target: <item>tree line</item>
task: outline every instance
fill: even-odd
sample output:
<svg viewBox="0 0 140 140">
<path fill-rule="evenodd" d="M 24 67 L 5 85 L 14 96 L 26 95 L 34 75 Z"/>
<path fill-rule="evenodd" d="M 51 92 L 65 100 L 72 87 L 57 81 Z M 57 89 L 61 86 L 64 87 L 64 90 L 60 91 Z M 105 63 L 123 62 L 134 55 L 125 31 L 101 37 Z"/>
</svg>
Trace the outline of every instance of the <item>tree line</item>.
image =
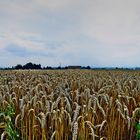
<svg viewBox="0 0 140 140">
<path fill-rule="evenodd" d="M 14 68 L 15 69 L 42 69 L 41 66 L 41 64 L 34 64 L 30 62 L 22 66 L 21 64 L 17 64 Z"/>
<path fill-rule="evenodd" d="M 49 66 L 45 67 L 42 67 L 41 64 L 35 64 L 30 62 L 24 65 L 18 64 L 15 66 L 11 68 L 14 69 L 18 69 L 16 70 L 21 69 L 90 69 L 90 66 L 83 67 L 79 66 L 70 66 L 60 67 L 62 66 L 54 67 Z"/>
</svg>

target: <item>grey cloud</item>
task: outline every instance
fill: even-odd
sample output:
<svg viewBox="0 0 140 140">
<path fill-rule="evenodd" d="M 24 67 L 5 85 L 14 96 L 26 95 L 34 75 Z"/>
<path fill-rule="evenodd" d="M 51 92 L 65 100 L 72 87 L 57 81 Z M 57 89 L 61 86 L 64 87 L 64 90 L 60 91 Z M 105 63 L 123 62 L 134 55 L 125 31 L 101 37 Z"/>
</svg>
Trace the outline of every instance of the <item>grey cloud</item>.
<svg viewBox="0 0 140 140">
<path fill-rule="evenodd" d="M 5 47 L 5 50 L 10 53 L 16 56 L 26 57 L 27 55 L 27 50 L 23 47 L 21 47 L 15 44 L 9 44 L 9 45 Z"/>
<path fill-rule="evenodd" d="M 138 62 L 139 58 L 138 52 L 140 52 L 140 47 L 139 49 L 140 42 L 139 37 L 140 39 L 140 8 L 139 10 L 140 1 L 138 0 L 92 0 L 66 0 L 32 0 L 28 1 L 18 0 L 14 0 L 12 4 L 9 0 L 5 0 L 0 2 L 0 16 L 1 20 L 0 23 L 0 32 L 5 32 L 8 34 L 12 34 L 11 38 L 7 36 L 5 40 L 2 35 L 0 38 L 0 42 L 5 49 L 7 53 L 11 55 L 16 58 L 18 57 L 21 61 L 37 59 L 38 58 L 39 63 L 47 64 L 48 63 L 53 65 L 59 63 L 56 60 L 60 61 L 64 64 L 78 63 L 84 65 L 98 65 L 106 66 L 117 65 L 121 66 L 125 65 L 130 66 L 135 65 L 139 65 L 140 63 Z"/>
<path fill-rule="evenodd" d="M 31 50 L 33 51 L 29 51 L 24 47 L 20 46 L 16 44 L 10 44 L 4 48 L 5 51 L 9 53 L 14 57 L 15 56 L 22 57 L 26 57 L 24 58 L 28 57 L 32 57 L 36 56 L 43 57 L 51 57 L 52 58 L 56 56 L 52 53 L 54 52 L 47 51 L 47 50 L 43 52 L 41 51 L 37 51 Z"/>
</svg>

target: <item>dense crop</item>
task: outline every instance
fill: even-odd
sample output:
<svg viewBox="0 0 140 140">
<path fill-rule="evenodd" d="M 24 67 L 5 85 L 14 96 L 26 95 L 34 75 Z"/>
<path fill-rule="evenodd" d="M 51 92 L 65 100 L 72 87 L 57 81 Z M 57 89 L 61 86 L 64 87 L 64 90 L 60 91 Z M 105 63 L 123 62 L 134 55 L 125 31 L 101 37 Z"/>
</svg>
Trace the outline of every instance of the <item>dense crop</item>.
<svg viewBox="0 0 140 140">
<path fill-rule="evenodd" d="M 1 139 L 18 140 L 90 140 L 134 140 L 136 136 L 139 137 L 140 130 L 138 130 L 139 126 L 140 114 L 140 72 L 134 71 L 105 71 L 83 70 L 69 70 L 33 71 L 27 71 L 0 71 L 0 133 Z"/>
</svg>

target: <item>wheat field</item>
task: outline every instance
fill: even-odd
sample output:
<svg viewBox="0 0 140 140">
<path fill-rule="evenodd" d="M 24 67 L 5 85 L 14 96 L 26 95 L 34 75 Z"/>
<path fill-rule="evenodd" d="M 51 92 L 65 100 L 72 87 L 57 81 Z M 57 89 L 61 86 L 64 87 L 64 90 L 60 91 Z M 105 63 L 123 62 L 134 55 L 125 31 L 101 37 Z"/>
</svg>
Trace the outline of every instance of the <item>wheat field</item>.
<svg viewBox="0 0 140 140">
<path fill-rule="evenodd" d="M 34 70 L 28 70 L 12 71 L 0 71 L 0 134 L 1 140 L 132 140 L 139 139 L 140 131 L 139 132 L 140 110 L 140 73 L 139 71 L 99 70 Z"/>
</svg>

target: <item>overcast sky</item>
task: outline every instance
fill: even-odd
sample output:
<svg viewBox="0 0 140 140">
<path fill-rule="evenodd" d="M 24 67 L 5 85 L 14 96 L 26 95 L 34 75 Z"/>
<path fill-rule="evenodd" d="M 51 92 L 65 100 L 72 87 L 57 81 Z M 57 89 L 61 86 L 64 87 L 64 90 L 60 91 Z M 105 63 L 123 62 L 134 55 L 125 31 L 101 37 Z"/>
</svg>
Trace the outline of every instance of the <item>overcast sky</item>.
<svg viewBox="0 0 140 140">
<path fill-rule="evenodd" d="M 71 65 L 87 65 L 99 67 L 110 66 L 127 67 L 140 66 L 140 0 L 0 0 L 0 66 L 12 66 L 18 64 L 24 64 L 28 62 L 39 63 L 43 66 L 57 66 L 61 63 L 62 66 Z"/>
</svg>

